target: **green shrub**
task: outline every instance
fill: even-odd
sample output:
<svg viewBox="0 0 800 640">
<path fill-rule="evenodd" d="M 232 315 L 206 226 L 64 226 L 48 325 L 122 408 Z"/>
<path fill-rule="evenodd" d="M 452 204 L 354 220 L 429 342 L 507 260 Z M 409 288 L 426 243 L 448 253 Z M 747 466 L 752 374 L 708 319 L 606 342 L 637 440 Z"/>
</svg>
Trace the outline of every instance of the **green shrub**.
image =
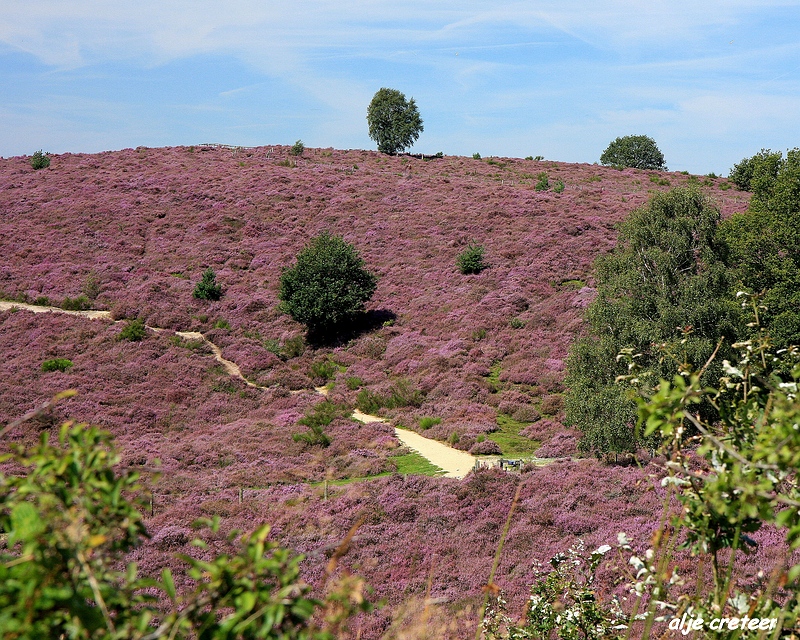
<svg viewBox="0 0 800 640">
<path fill-rule="evenodd" d="M 519 318 L 514 317 L 516 318 L 512 318 L 509 322 L 509 325 L 514 329 L 520 329 L 524 327 L 525 326 L 525 322 Z"/>
<path fill-rule="evenodd" d="M 525 160 L 531 160 L 531 161 L 533 160 L 533 156 L 529 156 L 531 155 L 524 157 Z"/>
<path fill-rule="evenodd" d="M 547 191 L 550 187 L 548 176 L 546 172 L 540 172 L 537 177 L 537 181 L 535 185 L 535 191 Z"/>
<path fill-rule="evenodd" d="M 312 377 L 326 381 L 328 381 L 334 378 L 339 369 L 335 362 L 329 359 L 325 359 L 311 364 L 310 369 Z"/>
<path fill-rule="evenodd" d="M 482 340 L 486 338 L 487 332 L 486 328 L 481 328 L 474 330 L 471 334 L 472 339 L 477 342 Z"/>
<path fill-rule="evenodd" d="M 382 87 L 374 96 L 368 107 L 367 116 L 369 131 L 369 137 L 377 143 L 379 152 L 394 155 L 413 145 L 423 130 L 423 123 L 414 99 L 407 100 L 404 94 L 396 90 Z"/>
<path fill-rule="evenodd" d="M 419 426 L 421 430 L 427 430 L 436 425 L 440 424 L 442 420 L 438 417 L 432 417 L 426 416 L 419 419 Z"/>
<path fill-rule="evenodd" d="M 61 308 L 68 310 L 78 310 L 76 311 L 91 309 L 91 303 L 85 295 L 81 295 L 73 299 L 74 298 L 65 297 L 61 304 Z"/>
<path fill-rule="evenodd" d="M 489 266 L 484 261 L 485 249 L 481 246 L 470 242 L 469 246 L 461 253 L 457 256 L 457 265 L 461 274 L 478 274 Z"/>
<path fill-rule="evenodd" d="M 460 441 L 460 437 L 458 433 L 459 432 L 453 431 L 448 438 L 448 442 L 451 446 L 455 446 Z"/>
<path fill-rule="evenodd" d="M 326 447 L 330 445 L 331 441 L 330 437 L 324 433 L 324 428 L 328 426 L 334 419 L 348 417 L 349 411 L 346 406 L 336 404 L 328 400 L 324 400 L 316 405 L 311 409 L 307 411 L 304 417 L 298 420 L 298 425 L 308 426 L 308 431 L 304 433 L 294 433 L 292 436 L 294 441 L 303 443 L 309 446 L 319 446 Z"/>
<path fill-rule="evenodd" d="M 297 140 L 291 148 L 289 153 L 293 156 L 302 156 L 304 152 L 305 148 L 304 144 L 301 140 Z"/>
<path fill-rule="evenodd" d="M 279 161 L 275 164 L 278 166 L 294 168 L 296 168 L 296 163 L 293 161 L 289 159 L 285 159 L 280 161 Z"/>
<path fill-rule="evenodd" d="M 553 191 L 556 193 L 561 193 L 565 190 L 565 185 L 563 181 L 559 180 L 554 184 Z"/>
<path fill-rule="evenodd" d="M 280 309 L 297 321 L 306 325 L 310 333 L 323 337 L 332 336 L 346 324 L 352 322 L 364 309 L 364 303 L 370 299 L 377 285 L 377 277 L 364 268 L 364 262 L 358 255 L 354 247 L 339 237 L 324 232 L 309 243 L 298 255 L 295 266 L 284 270 L 281 276 L 278 296 L 281 301 Z"/>
<path fill-rule="evenodd" d="M 35 170 L 46 168 L 50 166 L 50 161 L 49 154 L 41 152 L 42 150 L 38 150 L 31 156 L 30 161 L 31 166 Z"/>
<path fill-rule="evenodd" d="M 648 177 L 651 182 L 660 186 L 669 186 L 670 184 L 669 180 L 658 175 L 653 174 Z M 691 180 L 690 183 L 691 185 Z"/>
<path fill-rule="evenodd" d="M 478 160 L 482 159 L 481 158 L 481 154 L 477 152 L 475 153 L 473 153 L 472 158 Z"/>
<path fill-rule="evenodd" d="M 147 331 L 143 321 L 140 319 L 133 319 L 135 320 L 128 321 L 118 336 L 118 340 L 139 341 L 144 340 Z"/>
<path fill-rule="evenodd" d="M 295 336 L 285 340 L 282 351 L 286 359 L 291 359 L 303 355 L 306 347 L 306 344 L 303 336 Z"/>
<path fill-rule="evenodd" d="M 227 320 L 223 319 L 219 319 L 214 323 L 214 328 L 219 329 L 231 330 L 231 326 L 230 324 Z"/>
<path fill-rule="evenodd" d="M 73 362 L 71 360 L 64 358 L 48 359 L 42 363 L 41 368 L 42 372 L 50 372 L 57 371 L 64 372 L 68 369 L 73 366 Z"/>
<path fill-rule="evenodd" d="M 630 136 L 619 137 L 612 141 L 600 157 L 601 165 L 616 165 L 648 170 L 667 170 L 663 155 L 652 138 L 644 135 L 628 135 Z"/>
<path fill-rule="evenodd" d="M 39 296 L 34 300 L 33 304 L 39 306 L 48 306 L 50 305 L 50 301 L 48 297 L 46 296 Z"/>
<path fill-rule="evenodd" d="M 544 160 L 544 156 L 540 155 L 538 155 L 533 158 L 534 161 L 540 161 Z"/>
<path fill-rule="evenodd" d="M 369 414 L 374 414 L 382 408 L 386 404 L 386 399 L 380 395 L 365 388 L 360 390 L 357 396 L 356 401 L 357 408 L 364 413 Z"/>
<path fill-rule="evenodd" d="M 389 395 L 385 396 L 379 394 L 368 389 L 363 389 L 358 393 L 356 401 L 358 409 L 368 414 L 373 414 L 382 408 L 386 408 L 390 409 L 408 407 L 420 407 L 424 401 L 424 394 L 421 390 L 413 388 L 407 380 L 400 379 L 390 388 Z"/>
<path fill-rule="evenodd" d="M 216 281 L 216 276 L 214 271 L 209 267 L 204 272 L 201 279 L 197 284 L 193 292 L 193 297 L 199 299 L 215 301 L 219 300 L 222 295 L 222 287 Z"/>
<path fill-rule="evenodd" d="M 364 381 L 359 377 L 348 377 L 345 382 L 346 385 L 349 390 L 353 391 L 359 388 L 364 385 Z"/>
</svg>

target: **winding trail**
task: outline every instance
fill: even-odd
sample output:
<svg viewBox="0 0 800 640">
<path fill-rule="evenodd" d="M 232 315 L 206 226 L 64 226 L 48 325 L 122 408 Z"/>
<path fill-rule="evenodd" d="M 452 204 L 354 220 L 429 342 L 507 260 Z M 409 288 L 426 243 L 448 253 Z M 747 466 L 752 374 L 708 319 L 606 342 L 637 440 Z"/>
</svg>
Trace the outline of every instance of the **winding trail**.
<svg viewBox="0 0 800 640">
<path fill-rule="evenodd" d="M 477 458 L 468 453 L 453 448 L 438 441 L 426 438 L 410 430 L 395 428 L 395 436 L 406 446 L 412 449 L 424 457 L 430 462 L 444 471 L 443 477 L 462 479 L 476 466 Z M 15 308 L 36 313 L 56 313 L 83 317 L 89 319 L 109 320 L 114 323 L 123 323 L 122 319 L 114 321 L 109 311 L 90 310 L 77 311 L 62 309 L 58 307 L 42 306 L 16 302 L 0 301 L 0 311 L 6 311 Z M 265 389 L 269 388 L 256 384 L 245 378 L 237 364 L 223 357 L 220 347 L 209 340 L 200 332 L 174 332 L 177 336 L 189 340 L 201 340 L 209 346 L 216 361 L 220 363 L 229 375 L 242 381 L 251 388 Z M 380 417 L 363 413 L 355 408 L 352 418 L 363 423 L 379 422 L 384 423 L 388 421 Z M 324 386 L 313 389 L 320 395 L 327 396 L 328 390 Z M 168 331 L 162 328 L 146 326 L 147 329 L 157 333 Z"/>
</svg>

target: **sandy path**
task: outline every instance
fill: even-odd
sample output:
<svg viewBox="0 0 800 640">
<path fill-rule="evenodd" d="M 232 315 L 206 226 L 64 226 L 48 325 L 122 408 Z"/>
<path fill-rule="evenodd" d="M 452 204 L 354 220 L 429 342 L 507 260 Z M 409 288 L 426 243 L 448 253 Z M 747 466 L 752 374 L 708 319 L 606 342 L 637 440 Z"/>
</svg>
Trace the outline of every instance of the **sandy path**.
<svg viewBox="0 0 800 640">
<path fill-rule="evenodd" d="M 395 428 L 395 435 L 403 444 L 412 449 L 445 471 L 444 477 L 463 479 L 474 468 L 477 459 L 470 454 L 453 448 L 438 441 L 426 438 L 410 430 Z M 387 422 L 383 419 L 373 415 L 363 413 L 357 409 L 352 414 L 353 418 L 365 423 L 376 422 Z"/>
<path fill-rule="evenodd" d="M 111 313 L 107 311 L 88 310 L 84 311 L 72 311 L 63 309 L 56 307 L 32 305 L 24 303 L 4 301 L 0 301 L 0 311 L 5 311 L 14 308 L 30 311 L 34 313 L 57 313 L 80 316 L 92 319 L 111 319 Z"/>
<path fill-rule="evenodd" d="M 463 478 L 474 468 L 477 459 L 470 454 L 457 450 L 442 443 L 422 436 L 412 431 L 395 428 L 395 435 L 403 444 L 414 450 L 434 464 L 445 471 L 444 477 Z M 16 308 L 37 313 L 57 313 L 95 319 L 112 320 L 110 312 L 93 310 L 79 311 L 66 310 L 56 307 L 41 306 L 15 302 L 0 301 L 0 311 Z M 243 376 L 239 367 L 235 363 L 224 358 L 221 349 L 199 332 L 175 332 L 179 337 L 189 340 L 201 340 L 210 347 L 216 360 L 223 366 L 228 374 L 242 381 L 250 387 L 262 389 L 268 388 L 249 381 Z M 387 422 L 383 418 L 363 413 L 357 409 L 352 414 L 352 418 L 363 423 L 378 422 Z M 326 397 L 328 393 L 327 387 L 318 387 L 314 391 Z M 160 333 L 166 329 L 146 326 L 148 330 Z"/>
</svg>

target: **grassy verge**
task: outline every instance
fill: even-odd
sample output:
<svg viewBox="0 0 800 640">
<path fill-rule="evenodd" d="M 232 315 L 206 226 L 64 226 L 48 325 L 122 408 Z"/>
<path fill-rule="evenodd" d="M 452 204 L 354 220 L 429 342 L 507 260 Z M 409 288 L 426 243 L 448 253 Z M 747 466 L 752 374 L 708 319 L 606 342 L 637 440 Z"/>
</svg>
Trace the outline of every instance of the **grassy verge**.
<svg viewBox="0 0 800 640">
<path fill-rule="evenodd" d="M 540 443 L 518 433 L 530 423 L 519 422 L 504 414 L 498 414 L 496 421 L 499 427 L 499 431 L 487 435 L 487 438 L 497 443 L 500 447 L 502 451 L 502 455 L 508 457 L 520 457 L 533 455 L 539 447 Z"/>
</svg>

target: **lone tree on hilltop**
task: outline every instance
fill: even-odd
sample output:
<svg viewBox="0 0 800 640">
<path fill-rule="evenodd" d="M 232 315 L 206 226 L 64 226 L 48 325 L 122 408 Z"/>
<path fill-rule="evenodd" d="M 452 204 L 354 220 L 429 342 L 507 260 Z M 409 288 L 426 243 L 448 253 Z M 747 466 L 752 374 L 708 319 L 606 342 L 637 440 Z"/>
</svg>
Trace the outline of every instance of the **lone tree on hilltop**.
<svg viewBox="0 0 800 640">
<path fill-rule="evenodd" d="M 612 165 L 650 170 L 667 170 L 664 157 L 653 139 L 645 135 L 628 135 L 630 136 L 619 137 L 612 141 L 600 157 L 601 165 Z"/>
<path fill-rule="evenodd" d="M 382 87 L 374 96 L 367 110 L 367 116 L 370 138 L 377 142 L 379 151 L 390 155 L 394 155 L 413 145 L 423 130 L 423 123 L 414 99 L 407 100 L 404 94 L 396 90 Z"/>
<path fill-rule="evenodd" d="M 340 237 L 324 232 L 315 238 L 298 254 L 296 265 L 284 270 L 280 279 L 279 297 L 282 311 L 289 314 L 293 319 L 306 325 L 309 333 L 321 338 L 330 337 L 347 322 L 352 320 L 364 310 L 364 303 L 370 299 L 377 285 L 377 277 L 365 269 L 364 264 L 354 247 Z"/>
</svg>

